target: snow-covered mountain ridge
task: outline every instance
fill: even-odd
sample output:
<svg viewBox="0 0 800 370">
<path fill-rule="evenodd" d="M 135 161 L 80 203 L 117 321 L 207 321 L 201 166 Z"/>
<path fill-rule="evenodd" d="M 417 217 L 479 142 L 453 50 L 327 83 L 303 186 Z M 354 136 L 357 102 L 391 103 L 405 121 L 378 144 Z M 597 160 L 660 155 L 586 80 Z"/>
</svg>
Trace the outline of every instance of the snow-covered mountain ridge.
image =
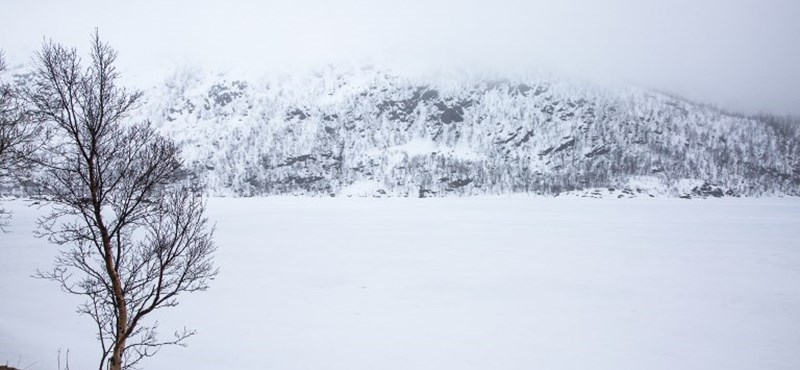
<svg viewBox="0 0 800 370">
<path fill-rule="evenodd" d="M 549 76 L 526 76 L 500 79 L 480 77 L 448 78 L 410 78 L 375 68 L 331 69 L 296 77 L 236 79 L 228 75 L 188 71 L 176 72 L 164 82 L 144 91 L 148 100 L 141 112 L 165 134 L 180 143 L 191 177 L 211 195 L 246 196 L 280 194 L 396 196 L 428 196 L 514 193 L 555 194 L 586 191 L 614 196 L 641 195 L 689 196 L 800 194 L 800 145 L 795 131 L 780 130 L 766 121 L 735 115 L 656 92 L 630 87 L 606 87 Z"/>
</svg>

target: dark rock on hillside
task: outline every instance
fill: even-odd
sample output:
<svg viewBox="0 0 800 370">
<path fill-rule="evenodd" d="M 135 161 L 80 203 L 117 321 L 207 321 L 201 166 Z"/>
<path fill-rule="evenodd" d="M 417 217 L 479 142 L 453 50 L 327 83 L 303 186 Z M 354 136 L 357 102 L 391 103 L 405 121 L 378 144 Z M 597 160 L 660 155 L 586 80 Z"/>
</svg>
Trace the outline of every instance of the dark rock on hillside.
<svg viewBox="0 0 800 370">
<path fill-rule="evenodd" d="M 610 149 L 606 146 L 604 145 L 600 145 L 591 149 L 588 153 L 585 154 L 585 157 L 590 158 L 606 154 L 610 152 Z"/>
<path fill-rule="evenodd" d="M 308 114 L 302 110 L 298 108 L 291 111 L 287 113 L 286 119 L 289 120 L 296 118 L 300 120 L 304 120 L 308 118 Z"/>
<path fill-rule="evenodd" d="M 307 154 L 303 155 L 292 157 L 287 158 L 282 164 L 277 165 L 277 167 L 291 166 L 296 163 L 304 163 L 308 161 L 316 161 L 316 157 L 312 154 Z"/>
<path fill-rule="evenodd" d="M 243 81 L 234 81 L 229 84 L 221 83 L 213 85 L 208 92 L 208 98 L 216 105 L 223 107 L 233 102 L 234 100 L 243 96 L 248 84 Z M 206 108 L 210 110 L 210 105 L 206 103 Z"/>
<path fill-rule="evenodd" d="M 419 198 L 426 198 L 431 196 L 436 195 L 436 192 L 429 189 L 419 188 L 418 197 Z"/>
<path fill-rule="evenodd" d="M 718 186 L 713 185 L 707 182 L 698 187 L 694 187 L 691 192 L 692 195 L 698 197 L 709 197 L 709 196 L 718 198 L 722 197 L 726 195 L 726 193 L 723 189 Z"/>
<path fill-rule="evenodd" d="M 563 138 L 561 143 L 553 152 L 553 153 L 557 153 L 564 150 L 574 147 L 576 141 L 574 137 L 572 137 L 568 136 Z"/>
</svg>

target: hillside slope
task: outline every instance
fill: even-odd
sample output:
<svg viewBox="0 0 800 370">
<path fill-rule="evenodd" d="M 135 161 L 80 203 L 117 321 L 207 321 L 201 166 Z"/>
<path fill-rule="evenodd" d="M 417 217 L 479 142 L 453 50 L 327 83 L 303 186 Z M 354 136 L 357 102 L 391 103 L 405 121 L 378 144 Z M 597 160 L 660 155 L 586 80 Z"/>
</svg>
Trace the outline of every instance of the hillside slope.
<svg viewBox="0 0 800 370">
<path fill-rule="evenodd" d="M 275 194 L 425 196 L 517 193 L 555 194 L 603 188 L 593 194 L 632 196 L 638 194 L 678 196 L 695 195 L 734 195 L 755 196 L 775 194 L 800 195 L 800 148 L 795 131 L 781 130 L 765 121 L 739 116 L 659 93 L 631 87 L 604 87 L 552 77 L 483 78 L 474 76 L 451 78 L 409 78 L 375 68 L 329 69 L 312 74 L 272 79 L 262 78 L 237 79 L 223 74 L 184 71 L 173 74 L 166 82 L 146 91 L 149 100 L 143 113 L 165 134 L 180 142 L 192 177 L 208 194 L 247 196 Z"/>
</svg>

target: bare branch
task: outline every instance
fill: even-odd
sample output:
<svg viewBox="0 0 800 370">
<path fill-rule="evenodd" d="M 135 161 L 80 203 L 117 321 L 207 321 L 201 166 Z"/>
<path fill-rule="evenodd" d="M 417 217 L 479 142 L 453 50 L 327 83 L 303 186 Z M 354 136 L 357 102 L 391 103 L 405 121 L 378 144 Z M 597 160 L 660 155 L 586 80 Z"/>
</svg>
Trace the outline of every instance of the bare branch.
<svg viewBox="0 0 800 370">
<path fill-rule="evenodd" d="M 10 177 L 18 177 L 29 170 L 28 156 L 36 147 L 37 139 L 40 135 L 39 127 L 35 125 L 20 96 L 20 87 L 7 82 L 4 80 L 6 66 L 3 54 L 0 50 L 0 183 L 4 182 Z M 7 211 L 0 209 L 0 231 L 3 231 L 11 215 Z"/>
</svg>

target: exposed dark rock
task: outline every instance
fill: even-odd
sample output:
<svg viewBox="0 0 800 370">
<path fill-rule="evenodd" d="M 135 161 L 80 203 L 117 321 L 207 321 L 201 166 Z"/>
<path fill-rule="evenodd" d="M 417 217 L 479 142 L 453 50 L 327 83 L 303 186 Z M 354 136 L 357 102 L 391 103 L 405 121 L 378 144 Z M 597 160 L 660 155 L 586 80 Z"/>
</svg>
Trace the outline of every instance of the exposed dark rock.
<svg viewBox="0 0 800 370">
<path fill-rule="evenodd" d="M 555 153 L 565 150 L 574 146 L 576 141 L 577 140 L 573 137 L 569 136 L 563 138 L 561 144 L 552 152 Z"/>
<path fill-rule="evenodd" d="M 610 149 L 605 145 L 601 145 L 593 148 L 587 153 L 586 152 L 585 157 L 590 158 L 596 157 L 597 156 L 606 154 L 610 152 Z"/>
<path fill-rule="evenodd" d="M 520 133 L 522 129 L 522 127 L 518 127 L 515 131 L 509 134 L 504 138 L 499 138 L 495 140 L 496 145 L 497 144 L 506 144 L 510 142 L 516 138 Z"/>
<path fill-rule="evenodd" d="M 539 151 L 539 156 L 544 156 L 551 153 L 555 148 L 551 146 L 544 150 L 540 152 Z"/>
<path fill-rule="evenodd" d="M 294 164 L 299 162 L 316 161 L 316 157 L 314 155 L 310 154 L 304 154 L 306 155 L 302 155 L 294 157 L 290 157 L 286 159 L 283 163 L 275 167 L 281 167 L 290 166 Z"/>
<path fill-rule="evenodd" d="M 516 146 L 518 146 L 529 141 L 533 136 L 533 130 L 530 130 L 526 132 L 525 136 L 522 137 L 516 144 Z"/>
<path fill-rule="evenodd" d="M 229 86 L 222 84 L 215 84 L 209 89 L 208 96 L 216 105 L 223 107 L 232 102 L 243 95 L 243 91 L 247 86 L 246 82 L 240 81 L 235 81 Z M 206 109 L 211 109 L 207 104 Z"/>
<path fill-rule="evenodd" d="M 303 186 L 306 185 L 323 180 L 325 178 L 321 176 L 304 176 L 288 175 L 284 180 L 285 183 L 290 183 Z"/>
<path fill-rule="evenodd" d="M 435 103 L 434 106 L 441 111 L 441 113 L 438 118 L 442 123 L 447 124 L 458 122 L 463 122 L 464 108 L 469 106 L 472 102 L 465 102 L 461 101 L 451 105 L 441 102 Z"/>
<path fill-rule="evenodd" d="M 333 151 L 328 150 L 326 151 L 321 153 L 321 155 L 322 157 L 331 159 L 335 161 L 340 161 L 344 158 L 340 155 L 335 155 Z"/>
<path fill-rule="evenodd" d="M 302 110 L 298 108 L 291 111 L 287 113 L 286 119 L 287 121 L 296 118 L 300 120 L 305 120 L 308 116 L 308 114 Z"/>
<path fill-rule="evenodd" d="M 448 185 L 451 188 L 459 188 L 467 185 L 473 182 L 473 179 L 469 178 L 464 178 L 466 179 L 459 179 L 449 182 Z"/>
<path fill-rule="evenodd" d="M 421 187 L 419 188 L 418 197 L 421 198 L 426 198 L 432 195 L 434 195 L 437 193 L 436 192 L 429 189 L 426 189 Z"/>
<path fill-rule="evenodd" d="M 443 111 L 440 117 L 440 119 L 443 123 L 448 124 L 456 122 L 464 122 L 463 114 L 463 110 L 459 107 L 455 107 L 453 108 L 448 108 Z"/>
<path fill-rule="evenodd" d="M 711 196 L 719 198 L 724 196 L 725 192 L 719 187 L 706 182 L 700 186 L 693 188 L 691 193 L 696 196 L 705 197 Z"/>
<path fill-rule="evenodd" d="M 405 122 L 413 122 L 414 118 L 413 115 L 420 103 L 438 99 L 440 94 L 437 90 L 429 89 L 426 87 L 420 87 L 415 89 L 410 98 L 402 100 L 388 100 L 378 103 L 377 108 L 379 117 L 385 113 L 390 120 Z"/>
<path fill-rule="evenodd" d="M 520 94 L 524 96 L 527 96 L 529 91 L 533 90 L 533 87 L 523 83 L 524 84 L 519 84 L 515 86 L 512 86 L 508 88 L 508 93 L 511 95 L 518 95 Z"/>
<path fill-rule="evenodd" d="M 420 99 L 420 100 L 424 101 L 428 101 L 436 99 L 438 99 L 439 95 L 438 91 L 436 90 L 428 90 L 421 94 Z"/>
</svg>

